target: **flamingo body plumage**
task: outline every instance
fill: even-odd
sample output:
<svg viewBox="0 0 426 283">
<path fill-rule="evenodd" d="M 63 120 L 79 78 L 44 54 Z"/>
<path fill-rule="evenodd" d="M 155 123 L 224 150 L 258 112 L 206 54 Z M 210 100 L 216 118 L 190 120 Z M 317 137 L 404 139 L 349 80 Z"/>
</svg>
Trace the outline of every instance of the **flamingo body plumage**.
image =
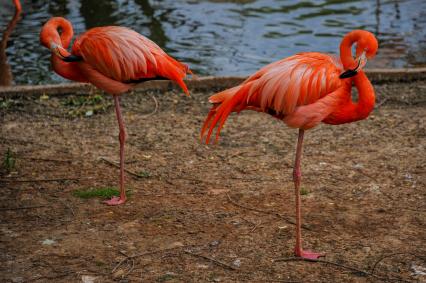
<svg viewBox="0 0 426 283">
<path fill-rule="evenodd" d="M 187 65 L 179 62 L 167 54 L 155 43 L 137 32 L 125 27 L 115 26 L 97 27 L 89 30 L 78 36 L 74 42 L 70 53 L 68 49 L 73 37 L 73 28 L 69 21 L 61 17 L 53 17 L 42 28 L 40 35 L 40 40 L 43 45 L 52 51 L 51 61 L 54 71 L 61 76 L 67 79 L 80 82 L 88 82 L 114 96 L 116 114 L 120 130 L 119 136 L 120 146 L 120 197 L 111 199 L 107 204 L 112 205 L 123 204 L 126 200 L 124 185 L 124 146 L 126 135 L 124 123 L 119 102 L 119 96 L 133 88 L 139 82 L 158 79 L 167 79 L 176 82 L 188 96 L 188 90 L 183 80 L 187 73 L 191 73 Z"/>
<path fill-rule="evenodd" d="M 300 168 L 304 131 L 313 128 L 322 122 L 328 124 L 336 125 L 366 119 L 374 107 L 375 95 L 373 87 L 362 69 L 368 58 L 374 57 L 378 48 L 378 42 L 372 33 L 362 30 L 356 30 L 345 35 L 340 46 L 340 58 L 333 55 L 311 52 L 297 54 L 270 64 L 257 71 L 238 86 L 223 91 L 211 96 L 208 101 L 214 104 L 205 120 L 201 133 L 201 138 L 205 137 L 207 145 L 217 124 L 216 141 L 224 124 L 231 112 L 239 112 L 245 110 L 252 110 L 265 113 L 283 121 L 287 126 L 299 129 L 299 134 L 293 175 L 296 197 L 296 238 L 295 255 L 311 259 L 317 259 L 321 254 L 302 250 L 301 235 L 300 190 L 301 172 Z M 358 90 L 358 101 L 353 101 L 351 92 L 353 83 Z M 351 47 L 356 44 L 356 59 L 352 58 Z"/>
</svg>

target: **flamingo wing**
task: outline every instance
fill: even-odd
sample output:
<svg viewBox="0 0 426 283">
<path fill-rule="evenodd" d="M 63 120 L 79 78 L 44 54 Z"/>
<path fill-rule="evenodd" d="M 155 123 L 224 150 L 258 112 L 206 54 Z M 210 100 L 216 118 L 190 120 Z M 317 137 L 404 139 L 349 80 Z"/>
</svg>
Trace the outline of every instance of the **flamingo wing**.
<svg viewBox="0 0 426 283">
<path fill-rule="evenodd" d="M 149 39 L 134 31 L 128 28 L 115 26 L 101 27 L 91 29 L 78 37 L 73 45 L 72 52 L 74 55 L 81 56 L 86 64 L 90 65 L 90 68 L 97 71 L 103 76 L 114 81 L 124 83 L 129 83 L 136 82 L 142 79 L 160 77 L 176 81 L 184 90 L 187 94 L 188 90 L 183 82 L 183 79 L 189 71 L 188 66 L 174 59 L 163 51 L 159 46 Z"/>
<path fill-rule="evenodd" d="M 309 128 L 320 122 L 332 109 L 343 96 L 342 87 L 342 81 L 339 76 L 343 68 L 339 60 L 328 54 L 309 52 L 295 55 L 270 64 L 262 68 L 238 86 L 221 92 L 210 97 L 209 101 L 215 104 L 207 117 L 202 130 L 202 137 L 207 128 L 210 128 L 206 139 L 207 143 L 216 124 L 220 121 L 216 137 L 218 138 L 220 131 L 228 116 L 233 111 L 240 111 L 246 109 L 269 113 L 278 118 L 283 119 L 285 123 L 292 127 Z"/>
</svg>

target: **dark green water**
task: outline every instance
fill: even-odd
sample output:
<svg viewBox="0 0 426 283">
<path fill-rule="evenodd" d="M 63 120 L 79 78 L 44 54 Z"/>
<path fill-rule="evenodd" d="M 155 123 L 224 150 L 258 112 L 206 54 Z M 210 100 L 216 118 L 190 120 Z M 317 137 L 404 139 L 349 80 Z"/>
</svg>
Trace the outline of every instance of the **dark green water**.
<svg viewBox="0 0 426 283">
<path fill-rule="evenodd" d="M 370 61 L 368 67 L 410 67 L 426 65 L 426 0 L 390 1 L 289 1 L 269 0 L 255 1 L 245 0 L 223 1 L 219 0 L 201 1 L 184 1 L 112 0 L 98 1 L 91 0 L 69 1 L 63 0 L 41 1 L 23 1 L 23 12 L 22 17 L 11 37 L 7 49 L 8 61 L 11 66 L 16 84 L 38 84 L 64 81 L 50 71 L 49 51 L 39 45 L 39 32 L 43 23 L 53 16 L 62 16 L 67 18 L 73 23 L 76 35 L 91 27 L 106 25 L 120 25 L 130 27 L 153 40 L 173 56 L 186 63 L 199 75 L 247 75 L 268 63 L 296 53 L 305 51 L 338 52 L 338 47 L 343 34 L 353 29 L 367 29 L 376 34 L 380 43 L 379 53 L 374 61 Z M 13 14 L 12 1 L 0 0 L 0 30 L 4 29 Z"/>
</svg>

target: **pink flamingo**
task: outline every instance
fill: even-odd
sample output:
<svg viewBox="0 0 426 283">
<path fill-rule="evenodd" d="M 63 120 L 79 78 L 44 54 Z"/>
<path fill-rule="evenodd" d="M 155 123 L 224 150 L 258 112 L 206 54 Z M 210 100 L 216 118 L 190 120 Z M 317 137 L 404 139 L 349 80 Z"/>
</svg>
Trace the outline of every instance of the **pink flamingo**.
<svg viewBox="0 0 426 283">
<path fill-rule="evenodd" d="M 188 96 L 188 90 L 183 80 L 187 73 L 191 73 L 187 65 L 179 62 L 171 57 L 152 41 L 138 33 L 128 28 L 116 26 L 98 27 L 89 30 L 78 36 L 73 45 L 71 53 L 67 51 L 73 36 L 73 28 L 69 21 L 60 17 L 53 17 L 42 28 L 40 35 L 40 42 L 52 52 L 51 60 L 54 71 L 66 79 L 81 82 L 88 82 L 108 93 L 113 95 L 119 128 L 120 154 L 120 196 L 105 202 L 109 205 L 118 205 L 126 202 L 126 195 L 124 185 L 124 146 L 126 133 L 119 101 L 119 96 L 131 89 L 138 83 L 151 80 L 162 79 L 174 80 Z"/>
<path fill-rule="evenodd" d="M 366 63 L 367 59 L 374 57 L 378 48 L 378 42 L 372 33 L 362 30 L 355 30 L 345 35 L 340 46 L 340 59 L 331 55 L 312 52 L 298 54 L 265 66 L 245 80 L 241 85 L 225 90 L 210 97 L 209 101 L 214 104 L 205 121 L 201 133 L 202 139 L 208 129 L 206 140 L 207 145 L 215 126 L 219 123 L 216 136 L 217 142 L 221 130 L 227 118 L 231 112 L 239 112 L 243 110 L 252 110 L 269 114 L 276 118 L 281 120 L 290 127 L 299 129 L 293 175 L 296 200 L 296 233 L 295 256 L 311 259 L 316 259 L 324 254 L 303 250 L 302 246 L 301 225 L 301 204 L 300 193 L 301 171 L 300 167 L 304 132 L 316 126 L 321 122 L 334 125 L 353 122 L 367 118 L 375 103 L 375 96 L 373 87 L 362 69 Z M 353 82 L 360 93 L 358 102 L 352 101 L 351 92 Z M 356 60 L 352 56 L 351 47 L 356 43 Z"/>
<path fill-rule="evenodd" d="M 21 5 L 20 0 L 13 0 L 15 7 L 16 12 L 21 12 L 22 10 L 22 9 Z"/>
<path fill-rule="evenodd" d="M 13 78 L 11 70 L 9 65 L 7 61 L 6 51 L 7 45 L 8 40 L 11 33 L 14 29 L 16 25 L 19 20 L 22 9 L 21 4 L 19 0 L 14 0 L 15 12 L 7 27 L 4 31 L 0 43 L 0 86 L 8 86 L 12 84 Z"/>
</svg>

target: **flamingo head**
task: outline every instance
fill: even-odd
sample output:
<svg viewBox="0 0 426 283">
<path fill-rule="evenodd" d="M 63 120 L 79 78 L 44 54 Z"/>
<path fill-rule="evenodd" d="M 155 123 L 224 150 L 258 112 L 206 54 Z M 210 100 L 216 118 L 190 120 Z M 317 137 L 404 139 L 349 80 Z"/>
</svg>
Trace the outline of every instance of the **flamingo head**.
<svg viewBox="0 0 426 283">
<path fill-rule="evenodd" d="M 80 57 L 70 54 L 66 49 L 70 44 L 73 35 L 73 31 L 71 23 L 67 20 L 63 18 L 59 17 L 54 17 L 44 24 L 40 33 L 40 41 L 42 45 L 51 50 L 52 54 L 54 54 L 63 60 L 69 62 L 79 61 L 82 59 Z"/>
<path fill-rule="evenodd" d="M 358 31 L 361 33 L 358 40 L 356 42 L 357 46 L 356 47 L 356 57 L 361 57 L 363 53 L 364 54 L 365 54 L 366 59 L 371 59 L 376 55 L 378 48 L 378 42 L 375 36 L 370 32 L 362 30 L 363 31 Z"/>
<path fill-rule="evenodd" d="M 355 68 L 348 69 L 339 76 L 342 79 L 352 77 L 356 75 L 360 71 L 361 71 L 366 64 L 368 59 L 372 59 L 376 55 L 378 48 L 378 42 L 375 36 L 370 32 L 363 30 L 357 30 L 350 33 L 349 32 L 349 36 L 353 36 L 354 40 L 356 43 L 356 56 L 355 60 L 354 60 L 356 64 Z"/>
</svg>

